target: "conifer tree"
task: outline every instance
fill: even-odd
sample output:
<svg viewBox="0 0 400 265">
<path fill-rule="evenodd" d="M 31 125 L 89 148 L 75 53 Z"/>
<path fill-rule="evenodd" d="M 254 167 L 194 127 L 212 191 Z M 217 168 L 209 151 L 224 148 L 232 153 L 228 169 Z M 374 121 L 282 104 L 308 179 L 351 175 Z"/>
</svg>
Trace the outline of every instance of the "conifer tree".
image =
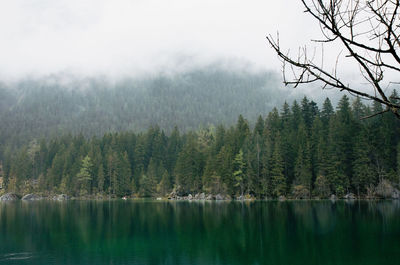
<svg viewBox="0 0 400 265">
<path fill-rule="evenodd" d="M 245 175 L 244 171 L 245 167 L 245 164 L 243 160 L 243 151 L 240 149 L 238 154 L 235 157 L 233 164 L 233 177 L 235 181 L 235 186 L 240 188 L 239 193 L 240 191 L 240 195 L 243 195 L 244 191 L 245 181 Z"/>
<path fill-rule="evenodd" d="M 98 169 L 97 182 L 97 186 L 98 192 L 102 193 L 104 192 L 105 178 L 104 170 L 103 165 L 101 162 L 100 165 Z"/>
<path fill-rule="evenodd" d="M 90 182 L 92 181 L 93 173 L 93 165 L 91 159 L 87 154 L 82 160 L 82 165 L 80 170 L 78 174 L 77 175 L 77 180 L 79 184 L 79 189 L 80 195 L 85 195 L 91 192 L 89 189 L 90 187 Z"/>
<path fill-rule="evenodd" d="M 372 165 L 371 166 L 371 161 L 369 156 L 370 150 L 365 134 L 362 131 L 359 136 L 355 139 L 354 158 L 353 165 L 353 169 L 354 175 L 353 173 L 352 183 L 356 191 L 358 196 L 365 191 L 368 185 L 375 183 Z"/>
<path fill-rule="evenodd" d="M 157 182 L 156 182 L 155 178 L 149 177 L 144 174 L 141 177 L 139 182 L 140 186 L 139 190 L 142 197 L 150 197 L 155 195 L 156 193 Z"/>
<path fill-rule="evenodd" d="M 202 170 L 201 169 L 203 161 L 202 162 L 202 157 L 197 148 L 194 136 L 191 135 L 181 151 L 178 156 L 175 171 L 176 181 L 177 187 L 180 193 L 185 194 L 196 192 L 200 189 L 201 183 Z"/>
<path fill-rule="evenodd" d="M 334 114 L 334 110 L 330 100 L 329 98 L 326 98 L 323 104 L 322 110 L 321 113 L 321 120 L 325 128 L 328 128 L 330 119 L 333 115 Z"/>
<path fill-rule="evenodd" d="M 164 196 L 170 192 L 171 188 L 170 176 L 169 175 L 167 170 L 164 170 L 164 172 L 162 176 L 161 180 L 158 186 L 158 192 L 163 196 Z"/>
<path fill-rule="evenodd" d="M 280 145 L 280 139 L 279 135 L 278 135 L 275 142 L 274 149 L 271 160 L 271 173 L 270 171 L 271 179 L 272 191 L 274 196 L 277 197 L 281 196 L 286 194 L 286 180 L 283 173 L 284 168 L 281 154 Z"/>
</svg>

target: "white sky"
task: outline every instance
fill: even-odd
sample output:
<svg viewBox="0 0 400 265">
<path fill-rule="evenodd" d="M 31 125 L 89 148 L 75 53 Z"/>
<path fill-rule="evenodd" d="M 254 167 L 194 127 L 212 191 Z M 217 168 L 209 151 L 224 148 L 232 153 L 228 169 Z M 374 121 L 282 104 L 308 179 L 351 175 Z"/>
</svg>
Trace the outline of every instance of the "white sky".
<svg viewBox="0 0 400 265">
<path fill-rule="evenodd" d="M 257 0 L 0 0 L 0 77 L 19 77 L 29 74 L 46 74 L 63 71 L 86 74 L 127 75 L 144 72 L 151 72 L 159 69 L 176 68 L 208 63 L 220 59 L 237 62 L 248 61 L 258 68 L 280 71 L 280 63 L 264 38 L 269 34 L 275 34 L 279 30 L 282 43 L 294 49 L 300 45 L 308 43 L 311 38 L 319 37 L 319 30 L 306 14 L 299 0 L 279 0 L 275 1 Z"/>
</svg>

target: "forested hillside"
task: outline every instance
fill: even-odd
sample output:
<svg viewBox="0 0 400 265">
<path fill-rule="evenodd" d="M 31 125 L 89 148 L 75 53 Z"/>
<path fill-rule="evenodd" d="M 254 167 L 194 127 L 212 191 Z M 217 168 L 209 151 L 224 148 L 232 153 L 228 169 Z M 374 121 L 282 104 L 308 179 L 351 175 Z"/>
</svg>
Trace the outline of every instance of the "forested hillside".
<svg viewBox="0 0 400 265">
<path fill-rule="evenodd" d="M 290 105 L 285 103 L 279 110 L 275 108 L 264 118 L 260 115 L 253 130 L 241 115 L 233 127 L 220 126 L 182 133 L 176 128 L 168 135 L 156 125 L 145 132 L 108 133 L 99 138 L 86 139 L 83 135 L 58 137 L 49 141 L 32 141 L 17 153 L 7 152 L 3 162 L 3 173 L 7 190 L 19 192 L 65 193 L 77 196 L 92 194 L 119 196 L 135 194 L 139 196 L 163 196 L 174 190 L 180 195 L 200 193 L 226 194 L 232 197 L 247 194 L 260 198 L 286 196 L 297 198 L 309 198 L 313 196 L 327 199 L 332 193 L 340 197 L 350 192 L 362 197 L 385 197 L 389 188 L 400 184 L 400 121 L 388 113 L 365 120 L 359 120 L 363 116 L 381 111 L 382 106 L 376 103 L 372 106 L 365 105 L 359 98 L 352 102 L 344 95 L 335 109 L 327 98 L 320 109 L 315 102 L 305 98 L 299 103 L 295 101 Z M 398 97 L 395 91 L 392 100 Z"/>
<path fill-rule="evenodd" d="M 211 67 L 174 74 L 159 74 L 152 76 L 143 76 L 135 78 L 121 78 L 116 81 L 101 77 L 89 78 L 80 78 L 63 74 L 44 77 L 40 79 L 27 79 L 17 82 L 0 84 L 0 142 L 15 146 L 34 138 L 52 137 L 68 133 L 76 134 L 82 133 L 86 136 L 100 136 L 105 133 L 132 130 L 136 132 L 145 131 L 151 126 L 157 125 L 168 133 L 177 125 L 181 131 L 195 130 L 214 124 L 232 125 L 240 113 L 254 121 L 261 114 L 265 114 L 278 104 L 283 103 L 282 95 L 288 96 L 281 87 L 274 73 L 254 73 L 243 71 L 230 71 L 217 67 Z"/>
</svg>

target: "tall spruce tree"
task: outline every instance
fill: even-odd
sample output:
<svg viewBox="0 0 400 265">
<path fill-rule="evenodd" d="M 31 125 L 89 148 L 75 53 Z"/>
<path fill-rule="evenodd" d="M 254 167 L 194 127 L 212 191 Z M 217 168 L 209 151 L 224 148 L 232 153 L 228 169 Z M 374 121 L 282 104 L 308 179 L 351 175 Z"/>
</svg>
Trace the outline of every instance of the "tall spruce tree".
<svg viewBox="0 0 400 265">
<path fill-rule="evenodd" d="M 286 190 L 287 188 L 286 181 L 285 177 L 283 173 L 284 169 L 283 161 L 280 148 L 280 139 L 279 135 L 278 135 L 275 142 L 274 149 L 271 159 L 271 170 L 270 172 L 271 178 L 272 194 L 276 197 L 283 196 L 281 195 L 286 195 Z"/>
</svg>

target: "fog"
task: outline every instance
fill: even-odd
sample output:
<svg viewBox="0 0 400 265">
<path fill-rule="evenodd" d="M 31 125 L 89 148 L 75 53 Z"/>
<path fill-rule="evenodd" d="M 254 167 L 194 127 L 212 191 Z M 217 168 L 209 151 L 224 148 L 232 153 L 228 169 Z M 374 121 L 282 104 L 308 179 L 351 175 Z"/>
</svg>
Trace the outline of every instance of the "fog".
<svg viewBox="0 0 400 265">
<path fill-rule="evenodd" d="M 2 38 L 0 46 L 0 79 L 20 78 L 29 75 L 47 75 L 53 73 L 67 72 L 82 75 L 128 76 L 159 71 L 178 71 L 192 67 L 207 65 L 211 62 L 221 60 L 232 63 L 233 67 L 243 67 L 255 69 L 280 71 L 280 63 L 265 39 L 268 34 L 275 34 L 279 29 L 281 41 L 286 43 L 286 48 L 295 48 L 299 45 L 308 43 L 311 38 L 319 35 L 319 29 L 303 11 L 300 1 L 294 0 L 273 1 L 257 0 L 203 0 L 199 1 L 189 0 L 116 0 L 112 1 L 100 0 L 57 0 L 20 0 L 8 1 L 2 0 L 0 12 L 0 34 Z"/>
</svg>

